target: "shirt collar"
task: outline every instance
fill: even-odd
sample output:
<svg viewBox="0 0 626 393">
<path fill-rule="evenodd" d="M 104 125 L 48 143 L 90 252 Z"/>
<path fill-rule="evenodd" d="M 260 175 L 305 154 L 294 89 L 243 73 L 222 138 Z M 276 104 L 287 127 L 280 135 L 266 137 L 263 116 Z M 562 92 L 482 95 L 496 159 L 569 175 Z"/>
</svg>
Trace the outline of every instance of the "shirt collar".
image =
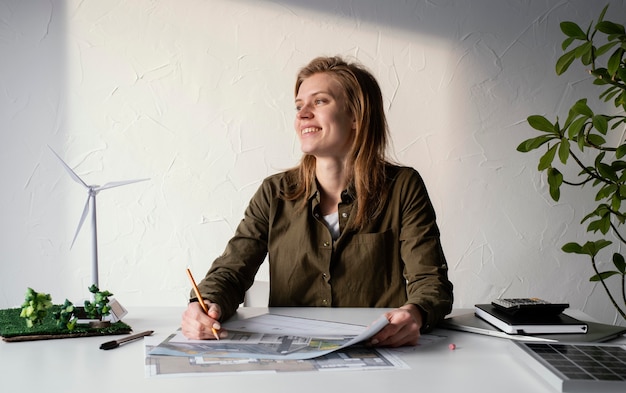
<svg viewBox="0 0 626 393">
<path fill-rule="evenodd" d="M 343 190 L 341 194 L 341 199 L 343 203 L 350 203 L 354 201 L 356 193 L 353 186 L 349 185 L 347 189 Z M 314 179 L 311 189 L 310 195 L 308 197 L 309 200 L 316 199 L 319 201 L 319 189 L 317 181 Z"/>
</svg>

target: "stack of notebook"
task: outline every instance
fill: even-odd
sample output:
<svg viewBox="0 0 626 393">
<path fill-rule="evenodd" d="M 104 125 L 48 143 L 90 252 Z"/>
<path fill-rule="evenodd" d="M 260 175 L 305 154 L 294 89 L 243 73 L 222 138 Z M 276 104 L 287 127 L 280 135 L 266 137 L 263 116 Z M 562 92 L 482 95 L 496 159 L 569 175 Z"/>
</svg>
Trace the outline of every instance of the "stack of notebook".
<svg viewBox="0 0 626 393">
<path fill-rule="evenodd" d="M 603 342 L 621 336 L 626 333 L 626 326 L 617 326 L 588 321 L 579 320 L 562 312 L 569 307 L 569 303 L 552 303 L 536 298 L 499 298 L 488 304 L 476 304 L 474 309 L 465 313 L 457 313 L 453 316 L 446 318 L 439 327 L 482 334 L 515 340 L 554 342 Z"/>
<path fill-rule="evenodd" d="M 497 308 L 492 304 L 477 304 L 475 307 L 475 312 L 477 316 L 506 333 L 511 334 L 531 335 L 536 334 L 546 334 L 587 333 L 588 329 L 588 324 L 563 313 L 551 314 L 545 314 L 521 313 L 513 314 L 502 311 Z"/>
</svg>

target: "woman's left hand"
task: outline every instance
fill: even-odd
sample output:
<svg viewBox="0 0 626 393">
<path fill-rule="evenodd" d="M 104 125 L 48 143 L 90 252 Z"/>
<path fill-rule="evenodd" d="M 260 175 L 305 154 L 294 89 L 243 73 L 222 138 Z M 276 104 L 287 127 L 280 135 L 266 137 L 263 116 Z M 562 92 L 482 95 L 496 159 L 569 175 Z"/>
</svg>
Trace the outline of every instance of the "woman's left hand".
<svg viewBox="0 0 626 393">
<path fill-rule="evenodd" d="M 372 337 L 369 342 L 372 346 L 396 347 L 405 346 L 414 346 L 418 344 L 421 328 L 423 323 L 421 311 L 414 304 L 408 304 L 384 314 L 389 322 L 383 329 Z"/>
</svg>

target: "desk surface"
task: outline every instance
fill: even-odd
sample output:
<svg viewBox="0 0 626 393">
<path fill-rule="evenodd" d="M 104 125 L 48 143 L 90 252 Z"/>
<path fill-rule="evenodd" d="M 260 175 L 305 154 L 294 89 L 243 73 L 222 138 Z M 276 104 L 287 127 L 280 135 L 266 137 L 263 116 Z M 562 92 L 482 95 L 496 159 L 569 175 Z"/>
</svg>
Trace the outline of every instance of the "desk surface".
<svg viewBox="0 0 626 393">
<path fill-rule="evenodd" d="M 0 387 L 3 392 L 14 393 L 26 391 L 69 392 L 83 391 L 89 393 L 120 391 L 147 392 L 190 392 L 198 389 L 227 392 L 273 392 L 324 393 L 352 391 L 360 392 L 419 391 L 432 393 L 466 391 L 521 393 L 555 392 L 546 383 L 514 358 L 511 342 L 505 339 L 441 329 L 434 332 L 448 338 L 422 348 L 402 348 L 401 357 L 410 366 L 410 370 L 371 371 L 299 372 L 279 374 L 213 375 L 186 377 L 146 378 L 144 372 L 144 347 L 141 341 L 130 343 L 113 350 L 105 351 L 99 349 L 100 343 L 124 336 L 93 337 L 10 343 L 0 342 Z M 152 308 L 129 308 L 129 313 L 124 319 L 135 331 L 154 330 L 156 336 L 164 338 L 178 328 L 183 308 L 156 307 Z M 335 321 L 368 324 L 382 313 L 382 309 L 285 308 L 275 310 L 284 315 L 303 316 Z M 237 317 L 248 317 L 267 312 L 267 308 L 242 308 Z M 449 343 L 455 343 L 457 350 L 448 349 Z"/>
</svg>

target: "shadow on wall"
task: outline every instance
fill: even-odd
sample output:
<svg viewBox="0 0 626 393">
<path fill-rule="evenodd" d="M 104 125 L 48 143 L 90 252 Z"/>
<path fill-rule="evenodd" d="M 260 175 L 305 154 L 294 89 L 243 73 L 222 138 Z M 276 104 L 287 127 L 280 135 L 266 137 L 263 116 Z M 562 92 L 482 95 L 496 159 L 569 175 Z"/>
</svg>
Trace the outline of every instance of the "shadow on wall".
<svg viewBox="0 0 626 393">
<path fill-rule="evenodd" d="M 0 205 L 11 210 L 3 211 L 3 235 L 0 241 L 2 260 L 0 264 L 0 278 L 5 280 L 0 287 L 0 304 L 15 305 L 7 300 L 16 297 L 14 284 L 5 281 L 8 276 L 19 282 L 18 294 L 26 290 L 26 285 L 46 289 L 52 276 L 61 288 L 74 281 L 73 268 L 56 256 L 59 243 L 70 245 L 62 240 L 71 237 L 64 230 L 75 224 L 76 210 L 68 210 L 66 189 L 70 189 L 69 183 L 60 184 L 50 181 L 48 163 L 52 169 L 56 164 L 45 145 L 52 138 L 65 139 L 67 108 L 62 99 L 67 85 L 67 6 L 64 2 L 7 0 L 0 2 L 0 51 L 2 58 L 0 65 L 0 128 L 3 132 L 0 147 L 0 180 L 4 189 L 0 196 Z M 45 195 L 45 203 L 38 203 L 37 195 Z M 59 165 L 56 179 L 65 175 Z"/>
<path fill-rule="evenodd" d="M 354 21 L 356 26 L 369 23 L 374 29 L 378 25 L 395 28 L 409 32 L 426 34 L 430 36 L 451 37 L 454 31 L 461 31 L 478 19 L 484 28 L 477 31 L 493 31 L 487 23 L 503 27 L 495 31 L 507 31 L 512 23 L 532 20 L 536 23 L 550 17 L 551 13 L 560 8 L 567 8 L 567 15 L 578 15 L 576 1 L 558 2 L 534 2 L 525 9 L 529 16 L 520 15 L 520 9 L 525 10 L 518 2 L 486 0 L 482 1 L 436 0 L 432 1 L 416 0 L 390 3 L 378 0 L 342 1 L 332 0 L 320 0 L 316 1 L 302 0 L 233 0 L 242 3 L 247 3 L 257 6 L 262 1 L 268 2 L 268 6 L 286 9 L 297 17 L 302 10 L 320 14 L 320 23 L 325 23 L 329 16 Z M 597 6 L 598 13 L 605 4 L 599 2 Z M 456 39 L 461 40 L 467 38 L 460 36 Z M 580 18 L 588 18 L 586 13 Z M 307 19 L 312 14 L 306 13 Z M 484 15 L 487 9 L 489 15 Z"/>
</svg>

